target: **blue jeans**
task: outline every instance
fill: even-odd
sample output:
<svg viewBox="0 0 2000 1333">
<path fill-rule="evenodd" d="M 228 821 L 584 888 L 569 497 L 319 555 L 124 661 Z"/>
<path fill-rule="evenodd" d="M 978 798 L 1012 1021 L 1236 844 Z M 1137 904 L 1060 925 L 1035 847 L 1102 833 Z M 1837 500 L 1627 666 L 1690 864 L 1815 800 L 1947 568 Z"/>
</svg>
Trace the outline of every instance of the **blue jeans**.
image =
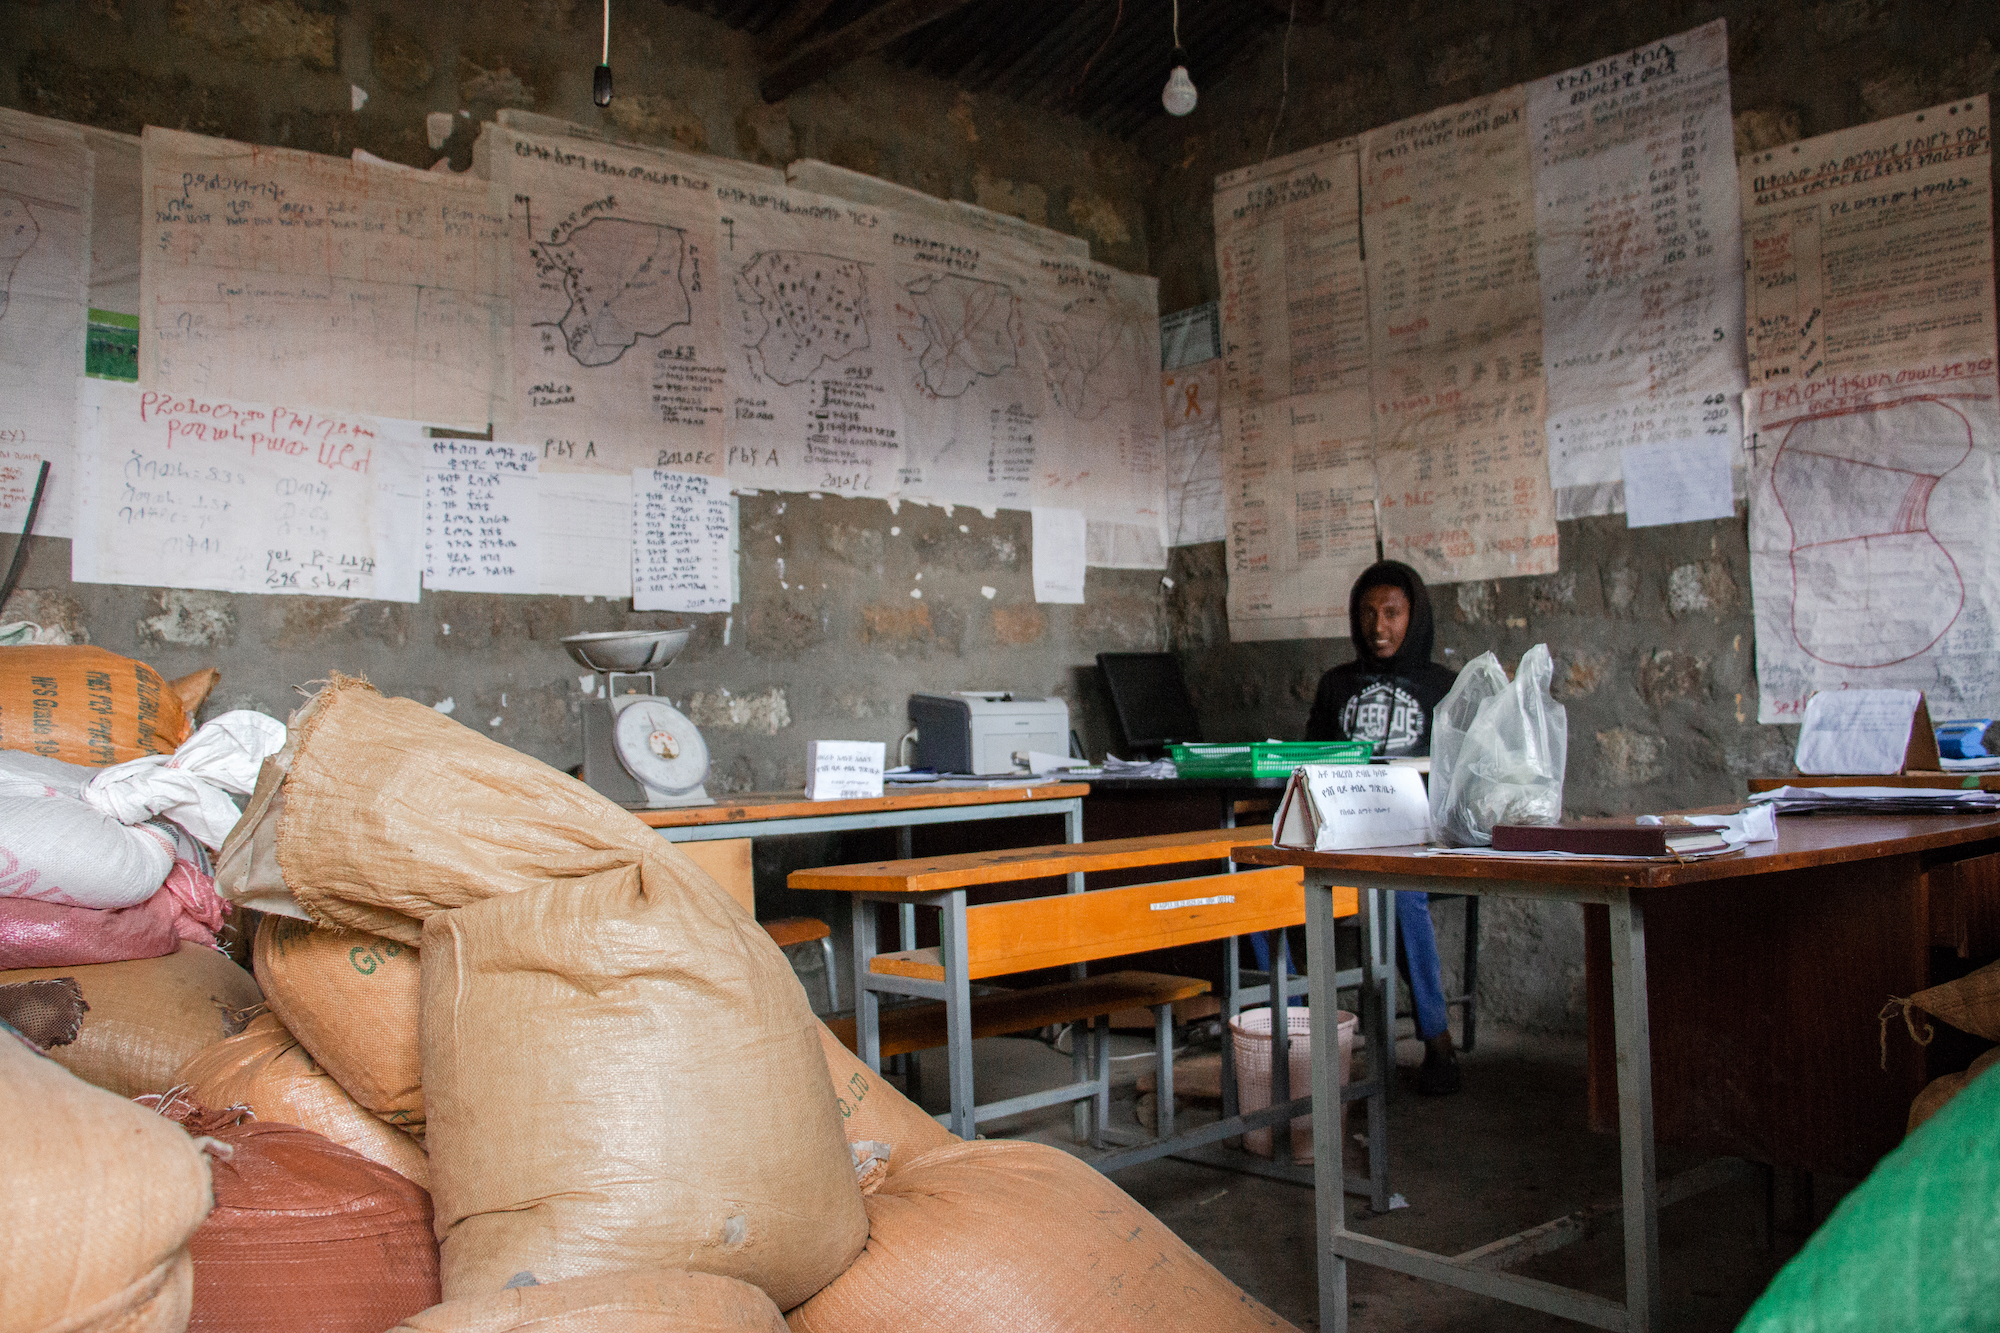
<svg viewBox="0 0 2000 1333">
<path fill-rule="evenodd" d="M 1419 1036 L 1427 1040 L 1447 1031 L 1447 1014 L 1442 983 L 1441 965 L 1432 919 L 1428 910 L 1429 893 L 1421 891 L 1395 891 L 1397 930 L 1416 1011 L 1415 1016 Z"/>
</svg>

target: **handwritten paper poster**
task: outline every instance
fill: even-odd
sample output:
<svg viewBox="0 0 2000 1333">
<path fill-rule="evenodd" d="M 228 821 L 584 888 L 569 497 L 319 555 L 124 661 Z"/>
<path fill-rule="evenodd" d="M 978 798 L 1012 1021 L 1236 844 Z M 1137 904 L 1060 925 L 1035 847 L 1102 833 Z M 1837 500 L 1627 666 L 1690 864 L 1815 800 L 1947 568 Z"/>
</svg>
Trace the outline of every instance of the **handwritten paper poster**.
<svg viewBox="0 0 2000 1333">
<path fill-rule="evenodd" d="M 610 475 L 548 470 L 545 459 L 539 482 L 539 591 L 546 595 L 629 597 L 632 593 L 632 525 L 633 495 L 631 474 Z"/>
<path fill-rule="evenodd" d="M 492 211 L 485 181 L 149 128 L 143 137 L 145 230 L 142 249 L 141 384 L 160 391 L 254 399 L 281 384 L 292 400 L 321 410 L 369 413 L 483 430 L 489 423 L 500 299 L 497 269 L 506 220 Z"/>
<path fill-rule="evenodd" d="M 136 314 L 141 304 L 140 245 L 142 202 L 142 141 L 138 136 L 79 126 L 93 157 L 89 301 L 91 308 L 124 314 Z"/>
<path fill-rule="evenodd" d="M 661 469 L 643 469 L 633 473 L 632 593 L 634 609 L 695 613 L 727 612 L 732 604 L 730 555 L 734 539 L 732 511 L 726 483 L 708 476 Z"/>
<path fill-rule="evenodd" d="M 1516 88 L 1373 130 L 1362 139 L 1361 199 L 1368 237 L 1367 269 L 1375 455 L 1384 556 L 1409 562 L 1430 582 L 1450 582 L 1553 572 L 1557 566 L 1557 536 L 1543 429 L 1546 408 L 1540 290 L 1534 259 L 1534 214 L 1525 88 Z"/>
<path fill-rule="evenodd" d="M 87 380 L 78 384 L 78 528 L 72 548 L 72 575 L 77 581 L 284 594 L 300 594 L 416 601 L 414 565 L 400 549 L 413 532 L 412 518 L 391 508 L 414 497 L 406 479 L 421 444 L 420 428 L 412 423 L 320 413 L 285 406 L 162 393 L 114 382 Z"/>
<path fill-rule="evenodd" d="M 2000 421 L 1995 395 L 1990 124 L 1982 96 L 1759 153 L 1742 162 L 1751 387 L 1745 396 L 1746 430 L 1753 462 L 1749 488 L 1751 564 L 1761 722 L 1797 721 L 1812 691 L 1842 687 L 1922 689 L 1940 718 L 1992 708 L 1991 663 L 2000 646 L 2000 557 L 1992 517 L 2000 502 L 1993 461 Z"/>
<path fill-rule="evenodd" d="M 1991 141 L 1987 99 L 1984 95 L 1753 154 L 1741 163 L 1750 382 L 1759 386 L 1864 366 L 1918 365 L 1955 352 L 1993 347 Z"/>
<path fill-rule="evenodd" d="M 1161 399 L 1167 458 L 1167 544 L 1171 546 L 1225 540 L 1227 532 L 1223 482 L 1220 389 L 1222 362 L 1220 356 L 1161 373 Z"/>
<path fill-rule="evenodd" d="M 485 130 L 480 144 L 492 171 L 495 195 L 508 200 L 511 313 L 499 416 L 508 439 L 541 441 L 543 473 L 595 472 L 627 479 L 636 467 L 658 466 L 721 475 L 731 347 L 723 334 L 719 301 L 727 292 L 717 273 L 715 179 L 698 158 L 494 129 Z"/>
<path fill-rule="evenodd" d="M 92 156 L 81 133 L 60 123 L 0 109 L 0 450 L 14 466 L 28 467 L 28 490 L 42 458 L 52 462 L 50 482 L 36 526 L 40 535 L 73 535 L 75 383 L 83 364 L 90 241 Z M 0 522 L 16 532 L 26 516 L 26 492 L 9 492 L 20 497 L 13 503 L 0 494 Z"/>
<path fill-rule="evenodd" d="M 434 439 L 427 442 L 424 465 L 424 586 L 440 590 L 505 593 L 539 592 L 539 452 L 535 448 L 464 439 Z"/>
<path fill-rule="evenodd" d="M 727 474 L 736 485 L 883 498 L 894 492 L 905 433 L 891 324 L 890 220 L 872 208 L 781 186 L 757 188 L 723 185 L 718 188 L 718 263 L 731 347 L 730 408 L 725 425 Z"/>
<path fill-rule="evenodd" d="M 1220 438 L 1229 569 L 1229 614 L 1232 638 L 1243 641 L 1343 635 L 1347 587 L 1376 556 L 1375 484 L 1368 386 L 1368 329 L 1361 257 L 1357 142 L 1347 139 L 1218 177 L 1214 205 L 1221 298 Z"/>
<path fill-rule="evenodd" d="M 1669 470 L 1682 458 L 1698 473 L 1720 450 L 1731 456 L 1740 442 L 1740 397 L 1744 384 L 1741 318 L 1743 285 L 1725 23 L 1720 21 L 1529 84 L 1528 121 L 1534 148 L 1536 215 L 1548 405 L 1549 468 L 1560 518 L 1615 512 L 1626 508 L 1625 449 Z"/>
<path fill-rule="evenodd" d="M 2000 488 L 1994 464 L 2000 445 L 2000 395 L 1992 352 L 1894 371 L 1823 375 L 1753 387 L 1745 397 L 1754 448 L 1750 490 L 1750 543 L 1760 722 L 1797 722 L 1813 692 L 1848 687 L 1922 689 L 1936 718 L 1988 715 L 1995 702 L 1992 665 L 2000 648 Z"/>
<path fill-rule="evenodd" d="M 1080 604 L 1085 601 L 1086 557 L 1087 540 L 1085 515 L 1081 510 L 1037 507 L 1031 511 L 1032 578 L 1037 602 Z"/>
</svg>

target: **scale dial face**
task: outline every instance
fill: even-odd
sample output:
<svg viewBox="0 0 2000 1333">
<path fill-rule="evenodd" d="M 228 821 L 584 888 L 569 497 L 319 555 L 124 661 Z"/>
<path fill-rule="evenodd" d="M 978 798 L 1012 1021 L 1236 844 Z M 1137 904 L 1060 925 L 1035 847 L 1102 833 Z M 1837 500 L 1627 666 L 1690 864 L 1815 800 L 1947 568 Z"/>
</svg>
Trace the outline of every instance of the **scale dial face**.
<svg viewBox="0 0 2000 1333">
<path fill-rule="evenodd" d="M 664 699 L 646 696 L 621 707 L 613 725 L 613 741 L 619 761 L 643 785 L 672 795 L 690 791 L 702 785 L 710 766 L 706 746 L 696 726 Z"/>
</svg>

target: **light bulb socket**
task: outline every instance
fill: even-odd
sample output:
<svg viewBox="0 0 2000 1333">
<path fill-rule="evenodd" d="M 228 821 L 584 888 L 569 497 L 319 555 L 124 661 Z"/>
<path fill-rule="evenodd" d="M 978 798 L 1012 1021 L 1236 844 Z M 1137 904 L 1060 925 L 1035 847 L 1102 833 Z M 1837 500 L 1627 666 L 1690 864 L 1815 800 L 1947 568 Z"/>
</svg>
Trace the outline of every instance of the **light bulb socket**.
<svg viewBox="0 0 2000 1333">
<path fill-rule="evenodd" d="M 613 94 L 612 72 L 608 64 L 600 64 L 595 67 L 593 82 L 593 100 L 598 107 L 608 107 L 612 100 Z"/>
</svg>

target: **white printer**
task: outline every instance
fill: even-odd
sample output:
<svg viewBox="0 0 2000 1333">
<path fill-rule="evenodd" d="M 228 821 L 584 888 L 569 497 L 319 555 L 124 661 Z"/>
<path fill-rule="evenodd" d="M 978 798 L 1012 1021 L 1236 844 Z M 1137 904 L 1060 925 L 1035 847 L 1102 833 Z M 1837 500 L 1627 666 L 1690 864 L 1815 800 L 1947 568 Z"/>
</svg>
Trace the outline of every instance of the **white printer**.
<svg viewBox="0 0 2000 1333">
<path fill-rule="evenodd" d="M 914 736 L 912 766 L 942 773 L 996 775 L 1028 772 L 1029 751 L 1068 755 L 1070 730 L 1066 703 L 1060 699 L 1026 699 L 1004 691 L 967 691 L 946 695 L 915 694 L 909 697 L 908 714 Z"/>
</svg>

